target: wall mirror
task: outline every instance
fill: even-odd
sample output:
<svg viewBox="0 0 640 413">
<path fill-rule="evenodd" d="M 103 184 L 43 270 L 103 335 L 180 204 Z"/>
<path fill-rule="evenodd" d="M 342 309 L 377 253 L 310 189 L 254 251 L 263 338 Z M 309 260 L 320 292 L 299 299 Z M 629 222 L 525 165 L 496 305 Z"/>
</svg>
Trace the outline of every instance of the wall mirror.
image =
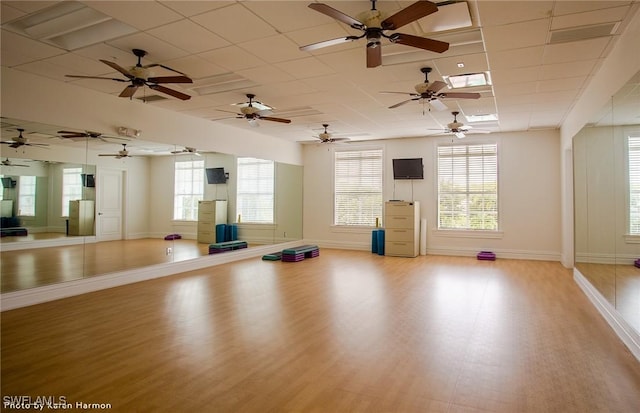
<svg viewBox="0 0 640 413">
<path fill-rule="evenodd" d="M 640 258 L 640 73 L 638 73 L 617 93 L 612 97 L 608 105 L 600 111 L 590 124 L 586 125 L 573 139 L 574 173 L 575 241 L 575 266 L 633 329 L 640 332 L 640 269 L 633 264 Z"/>
<path fill-rule="evenodd" d="M 225 184 L 209 184 L 204 176 L 202 199 L 227 201 L 227 223 L 236 223 L 238 236 L 252 247 L 302 239 L 302 166 L 273 162 L 273 185 L 272 189 L 273 215 L 271 222 L 238 221 L 238 159 L 235 155 L 211 152 L 201 147 L 195 153 L 180 145 L 168 145 L 132 138 L 125 140 L 115 132 L 99 138 L 62 139 L 57 132 L 61 130 L 78 130 L 68 126 L 46 125 L 21 120 L 2 118 L 2 141 L 9 141 L 18 135 L 16 128 L 25 128 L 24 136 L 30 144 L 14 148 L 4 143 L 0 148 L 3 162 L 0 171 L 6 186 L 2 185 L 2 226 L 0 275 L 3 293 L 168 262 L 195 259 L 209 254 L 209 243 L 197 242 L 198 226 L 196 211 L 194 221 L 177 218 L 174 214 L 176 203 L 174 188 L 176 162 L 199 162 L 206 168 L 223 168 L 229 177 Z M 81 200 L 70 216 L 68 211 L 69 199 Z M 124 142 L 130 157 L 104 156 L 119 154 Z M 182 239 L 164 240 L 169 234 L 180 234 Z"/>
</svg>

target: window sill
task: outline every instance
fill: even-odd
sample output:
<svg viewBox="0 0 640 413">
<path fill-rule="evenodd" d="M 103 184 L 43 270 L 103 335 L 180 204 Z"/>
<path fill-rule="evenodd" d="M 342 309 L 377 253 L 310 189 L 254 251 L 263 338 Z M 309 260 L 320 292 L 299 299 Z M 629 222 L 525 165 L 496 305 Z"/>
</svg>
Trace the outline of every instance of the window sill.
<svg viewBox="0 0 640 413">
<path fill-rule="evenodd" d="M 625 243 L 630 244 L 640 244 L 640 235 L 630 234 L 626 234 L 623 236 Z"/>
<path fill-rule="evenodd" d="M 432 229 L 433 233 L 437 236 L 447 237 L 464 238 L 491 239 L 502 239 L 504 235 L 503 231 L 489 231 L 481 230 L 477 231 L 471 230 L 454 230 L 436 229 Z"/>
<path fill-rule="evenodd" d="M 330 227 L 330 231 L 336 233 L 369 234 L 372 230 L 379 229 L 383 229 L 383 227 L 367 226 L 351 226 L 333 225 Z"/>
</svg>

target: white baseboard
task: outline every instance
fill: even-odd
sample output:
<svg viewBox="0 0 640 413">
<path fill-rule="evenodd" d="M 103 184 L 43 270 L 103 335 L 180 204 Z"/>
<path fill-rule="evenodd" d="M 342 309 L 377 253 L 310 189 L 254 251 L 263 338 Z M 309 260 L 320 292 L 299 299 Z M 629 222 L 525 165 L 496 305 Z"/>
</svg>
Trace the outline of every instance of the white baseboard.
<svg viewBox="0 0 640 413">
<path fill-rule="evenodd" d="M 574 280 L 592 303 L 635 357 L 640 361 L 640 334 L 633 329 L 621 316 L 618 312 L 595 287 L 594 288 L 578 269 L 574 268 Z"/>
<path fill-rule="evenodd" d="M 304 241 L 299 240 L 282 244 L 259 246 L 206 256 L 179 262 L 159 264 L 140 268 L 71 281 L 2 294 L 0 302 L 0 311 L 4 311 L 37 304 L 114 287 L 209 267 L 264 255 L 274 251 L 306 244 Z"/>
<path fill-rule="evenodd" d="M 81 245 L 87 243 L 96 243 L 96 236 L 68 236 L 59 238 L 38 240 L 23 241 L 19 241 L 7 243 L 0 243 L 0 252 L 16 251 L 21 250 L 43 248 L 76 245 Z"/>
</svg>

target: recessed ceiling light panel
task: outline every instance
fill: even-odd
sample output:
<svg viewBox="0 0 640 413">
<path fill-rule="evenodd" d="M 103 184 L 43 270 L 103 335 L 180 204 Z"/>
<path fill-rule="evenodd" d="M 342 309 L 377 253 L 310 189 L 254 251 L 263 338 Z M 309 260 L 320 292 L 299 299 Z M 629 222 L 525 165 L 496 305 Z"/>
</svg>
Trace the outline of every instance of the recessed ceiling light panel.
<svg viewBox="0 0 640 413">
<path fill-rule="evenodd" d="M 482 86 L 486 86 L 491 85 L 491 80 L 489 72 L 481 72 L 477 73 L 463 74 L 461 75 L 443 76 L 443 80 L 447 83 L 448 87 L 452 89 L 464 88 Z"/>
</svg>

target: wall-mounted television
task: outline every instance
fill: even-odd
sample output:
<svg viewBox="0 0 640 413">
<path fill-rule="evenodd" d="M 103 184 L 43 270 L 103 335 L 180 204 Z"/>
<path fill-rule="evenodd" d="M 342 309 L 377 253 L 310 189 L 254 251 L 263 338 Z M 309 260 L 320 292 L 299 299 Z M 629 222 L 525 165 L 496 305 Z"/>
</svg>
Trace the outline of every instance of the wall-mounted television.
<svg viewBox="0 0 640 413">
<path fill-rule="evenodd" d="M 422 158 L 407 158 L 403 159 L 393 159 L 393 172 L 395 180 L 408 179 L 424 179 L 423 167 Z"/>
<path fill-rule="evenodd" d="M 93 174 L 81 174 L 82 184 L 85 187 L 95 187 L 95 175 Z"/>
<path fill-rule="evenodd" d="M 3 177 L 1 178 L 2 186 L 5 188 L 15 188 L 16 184 L 16 181 L 9 177 Z"/>
<path fill-rule="evenodd" d="M 225 173 L 224 168 L 220 167 L 218 168 L 206 168 L 205 170 L 208 184 L 225 184 L 227 181 L 228 175 Z"/>
</svg>

